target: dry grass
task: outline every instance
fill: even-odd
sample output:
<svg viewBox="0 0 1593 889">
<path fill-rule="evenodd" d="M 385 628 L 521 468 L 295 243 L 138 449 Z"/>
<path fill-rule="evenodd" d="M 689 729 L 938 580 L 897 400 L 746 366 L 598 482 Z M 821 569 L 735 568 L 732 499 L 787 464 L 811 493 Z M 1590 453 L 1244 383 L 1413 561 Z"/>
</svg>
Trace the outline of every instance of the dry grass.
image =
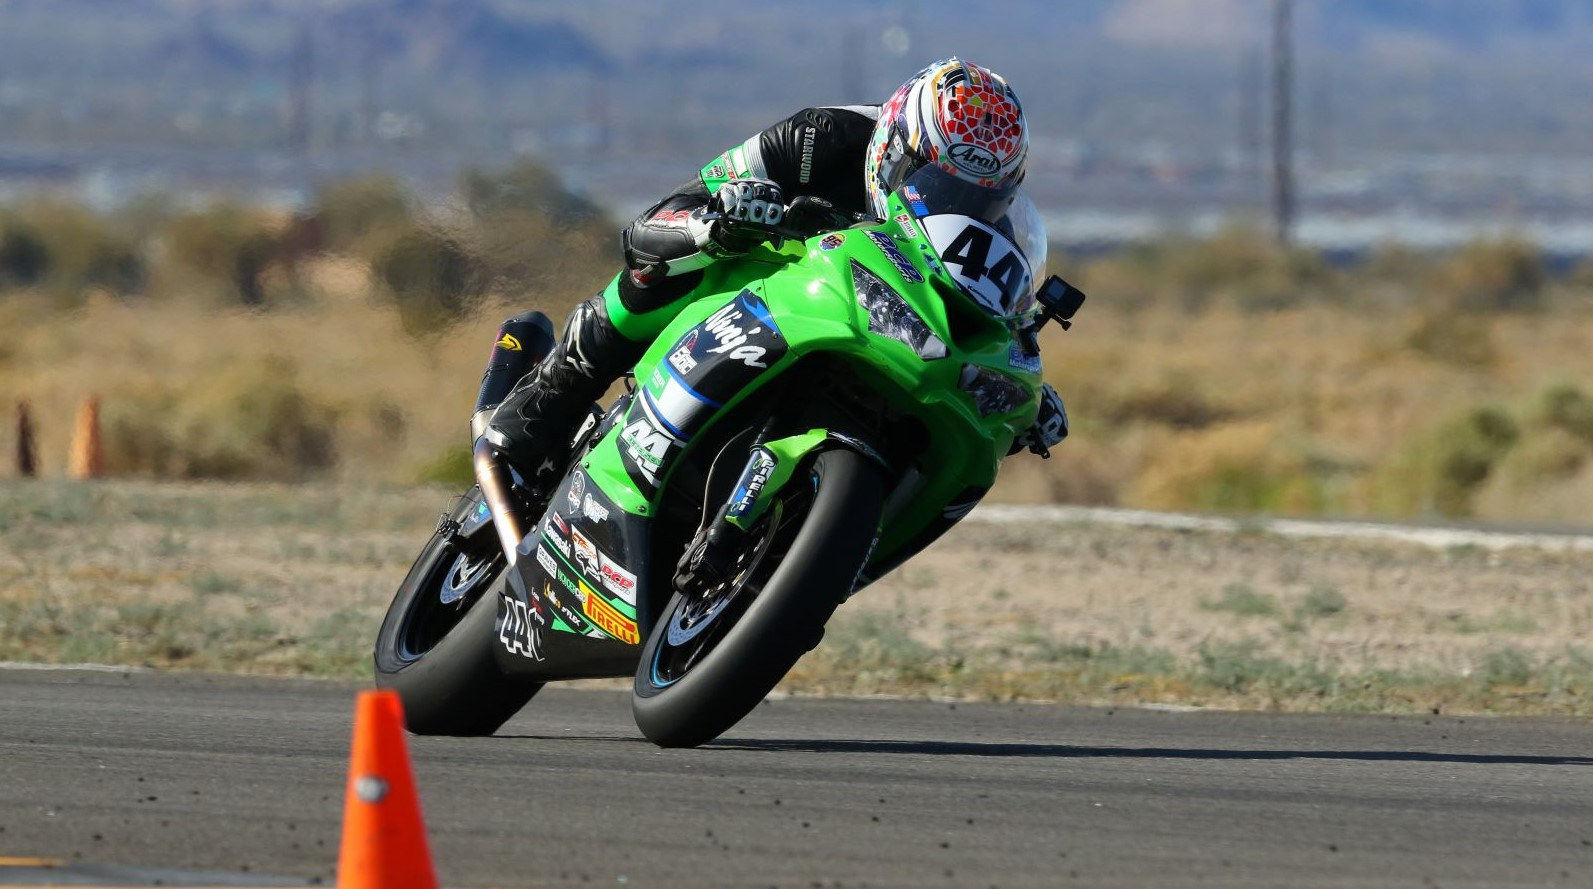
<svg viewBox="0 0 1593 889">
<path fill-rule="evenodd" d="M 1047 373 L 1070 404 L 1075 434 L 1049 464 L 1014 459 L 994 496 L 1170 509 L 1352 516 L 1438 516 L 1593 524 L 1593 381 L 1586 372 L 1586 347 L 1593 342 L 1593 300 L 1585 277 L 1551 280 L 1525 244 L 1480 245 L 1437 259 L 1392 251 L 1359 268 L 1335 271 L 1308 253 L 1286 253 L 1237 229 L 1206 242 L 1167 242 L 1069 269 L 1093 295 L 1072 332 L 1046 332 Z M 264 268 L 257 282 L 262 309 L 238 310 L 206 290 L 196 262 L 151 266 L 160 296 L 120 297 L 96 290 L 10 290 L 0 300 L 0 403 L 26 397 L 35 404 L 46 473 L 60 474 L 75 406 L 91 391 L 103 396 L 111 467 L 118 475 L 262 480 L 329 479 L 405 483 L 441 476 L 462 465 L 465 425 L 494 327 L 509 314 L 536 306 L 555 316 L 602 284 L 614 265 L 594 249 L 566 249 L 557 262 L 516 264 L 517 238 L 547 232 L 548 219 L 521 214 L 499 242 L 472 245 L 500 275 L 456 294 L 472 308 L 455 323 L 429 325 L 423 273 L 399 290 L 380 262 L 314 253 Z M 360 238 L 346 233 L 327 242 L 362 250 Z M 499 230 L 484 222 L 473 229 L 477 240 Z"/>
<path fill-rule="evenodd" d="M 1364 312 L 1319 303 L 1257 314 L 1222 304 L 1192 313 L 1165 304 L 1134 311 L 1112 306 L 1108 295 L 1086 307 L 1073 331 L 1046 334 L 1047 376 L 1068 400 L 1075 434 L 1048 464 L 1011 466 L 996 494 L 1014 499 L 1057 499 L 1150 508 L 1377 516 L 1455 515 L 1491 519 L 1593 524 L 1593 435 L 1575 435 L 1544 421 L 1540 401 L 1558 389 L 1593 394 L 1586 362 L 1586 346 L 1593 341 L 1593 300 L 1569 301 L 1553 312 L 1474 316 L 1497 358 L 1477 366 L 1437 359 L 1412 347 L 1407 339 L 1429 317 L 1424 310 Z M 1473 483 L 1454 464 L 1467 444 L 1454 428 L 1485 409 L 1495 409 L 1520 428 L 1518 439 L 1490 456 Z M 1445 498 L 1458 485 L 1458 503 Z"/>
<path fill-rule="evenodd" d="M 842 608 L 823 645 L 801 663 L 783 687 L 797 694 L 863 693 L 938 694 L 982 699 L 1173 703 L 1248 708 L 1474 712 L 1585 713 L 1593 709 L 1593 557 L 1527 551 L 1436 551 L 1412 546 L 1293 541 L 1262 534 L 1190 533 L 1071 524 L 1029 529 L 968 524 Z M 0 483 L 0 660 L 142 664 L 165 668 L 345 676 L 368 675 L 370 644 L 388 599 L 449 498 L 445 489 L 121 482 L 104 483 Z"/>
<path fill-rule="evenodd" d="M 75 408 L 91 392 L 103 397 L 109 463 L 115 473 L 185 477 L 294 478 L 329 471 L 332 477 L 408 483 L 444 450 L 467 446 L 469 414 L 498 322 L 511 314 L 540 306 L 555 316 L 592 289 L 577 283 L 539 304 L 489 302 L 465 320 L 421 340 L 406 334 L 398 310 L 373 303 L 364 276 L 348 262 L 317 263 L 311 282 L 319 291 L 314 302 L 269 312 L 221 311 L 184 302 L 131 303 L 106 297 L 93 299 L 70 316 L 32 316 L 25 298 L 0 304 L 0 400 L 28 399 L 34 405 L 45 475 L 63 472 Z M 0 447 L 10 452 L 12 429 L 0 430 Z M 295 442 L 311 438 L 308 460 Z M 318 454 L 312 439 L 325 438 Z"/>
</svg>

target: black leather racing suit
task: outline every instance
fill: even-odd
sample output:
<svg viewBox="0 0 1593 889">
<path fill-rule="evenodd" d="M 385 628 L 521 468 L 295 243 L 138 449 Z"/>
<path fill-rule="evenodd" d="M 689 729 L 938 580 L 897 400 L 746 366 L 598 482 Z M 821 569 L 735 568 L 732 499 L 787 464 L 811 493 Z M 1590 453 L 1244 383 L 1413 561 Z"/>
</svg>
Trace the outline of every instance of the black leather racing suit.
<svg viewBox="0 0 1593 889">
<path fill-rule="evenodd" d="M 620 290 L 627 309 L 638 312 L 655 310 L 691 288 L 697 281 L 666 282 L 661 279 L 688 276 L 717 258 L 699 249 L 686 226 L 688 214 L 710 203 L 711 191 L 727 180 L 752 177 L 777 183 L 787 203 L 799 196 L 815 196 L 846 212 L 863 212 L 867 204 L 863 175 L 865 152 L 879 114 L 879 105 L 807 108 L 768 128 L 710 162 L 700 173 L 643 213 L 622 234 L 622 244 L 635 286 Z"/>
<path fill-rule="evenodd" d="M 621 234 L 628 273 L 620 275 L 615 306 L 601 293 L 578 305 L 567 319 L 563 336 L 548 355 L 501 402 L 484 429 L 487 439 L 528 477 L 538 479 L 558 461 L 549 458 L 567 444 L 577 422 L 614 379 L 635 364 L 650 343 L 688 302 L 690 292 L 701 280 L 700 268 L 728 254 L 713 245 L 701 250 L 688 225 L 691 213 L 709 203 L 713 192 L 725 181 L 753 177 L 777 182 L 786 201 L 801 195 L 819 196 L 845 211 L 862 212 L 867 202 L 863 174 L 865 153 L 880 106 L 806 108 L 766 129 L 712 161 L 697 175 L 647 210 Z M 527 313 L 507 321 L 504 328 L 531 323 L 541 313 Z M 478 416 L 484 417 L 488 405 L 478 403 Z"/>
<path fill-rule="evenodd" d="M 578 305 L 567 319 L 563 337 L 492 413 L 484 435 L 527 477 L 549 485 L 560 454 L 586 410 L 618 376 L 634 365 L 649 345 L 689 301 L 706 265 L 732 254 L 710 239 L 705 249 L 692 228 L 692 213 L 708 204 L 717 188 L 726 181 L 753 178 L 776 182 L 786 202 L 803 195 L 822 198 L 841 211 L 860 213 L 869 208 L 863 176 L 865 153 L 879 114 L 880 105 L 807 108 L 777 123 L 709 162 L 700 173 L 641 214 L 621 235 L 628 272 L 620 275 L 613 300 L 601 293 Z M 1052 443 L 1066 435 L 1066 413 L 1050 386 L 1042 396 L 1041 421 L 1060 428 Z M 945 528 L 962 516 L 985 492 L 969 490 L 948 508 Z M 547 325 L 540 313 L 528 313 L 506 322 L 505 329 L 516 323 Z"/>
</svg>

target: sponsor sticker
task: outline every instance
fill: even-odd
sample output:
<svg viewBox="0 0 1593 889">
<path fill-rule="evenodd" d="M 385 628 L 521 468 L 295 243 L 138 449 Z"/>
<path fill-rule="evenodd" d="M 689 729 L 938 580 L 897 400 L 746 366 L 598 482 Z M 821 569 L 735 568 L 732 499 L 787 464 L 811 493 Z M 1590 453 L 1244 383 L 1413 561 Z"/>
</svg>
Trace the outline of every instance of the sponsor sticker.
<svg viewBox="0 0 1593 889">
<path fill-rule="evenodd" d="M 894 216 L 894 220 L 902 230 L 908 237 L 917 240 L 920 236 L 919 232 L 910 215 L 906 213 L 899 213 Z"/>
<path fill-rule="evenodd" d="M 820 248 L 827 251 L 836 249 L 843 245 L 845 241 L 845 235 L 841 233 L 837 232 L 826 235 L 820 242 Z"/>
<path fill-rule="evenodd" d="M 626 453 L 648 485 L 656 487 L 659 473 L 672 448 L 680 444 L 678 440 L 658 428 L 644 409 L 643 414 L 627 425 L 621 434 L 620 441 Z"/>
<path fill-rule="evenodd" d="M 545 547 L 539 544 L 536 553 L 536 558 L 539 565 L 551 576 L 556 576 L 559 570 L 557 564 L 552 556 Z"/>
<path fill-rule="evenodd" d="M 546 626 L 547 620 L 542 602 L 538 597 L 532 595 L 527 612 L 528 616 L 539 626 Z M 544 580 L 543 593 L 544 598 L 548 597 L 551 589 L 551 582 Z"/>
<path fill-rule="evenodd" d="M 630 644 L 636 644 L 640 641 L 636 623 L 628 619 L 597 595 L 592 594 L 587 596 L 583 605 L 583 612 L 594 626 L 613 637 Z"/>
<path fill-rule="evenodd" d="M 581 470 L 576 470 L 573 474 L 567 494 L 567 500 L 571 514 L 579 511 L 581 499 L 585 488 L 585 478 Z"/>
<path fill-rule="evenodd" d="M 557 617 L 562 619 L 573 631 L 579 632 L 581 627 L 586 623 L 580 616 L 563 602 L 556 587 L 545 583 L 542 594 L 555 609 L 557 613 Z"/>
<path fill-rule="evenodd" d="M 599 563 L 599 553 L 594 544 L 577 528 L 571 528 L 571 540 L 574 546 L 574 555 L 581 568 L 591 575 L 596 575 Z"/>
<path fill-rule="evenodd" d="M 561 521 L 554 522 L 558 517 L 556 513 L 552 513 L 550 519 L 544 527 L 544 539 L 567 559 L 572 557 L 571 545 L 567 536 L 568 526 Z M 563 532 L 556 529 L 563 526 Z"/>
<path fill-rule="evenodd" d="M 1026 355 L 1020 346 L 1015 343 L 1009 346 L 1009 366 L 1033 374 L 1041 374 L 1042 366 L 1041 357 L 1037 354 L 1032 356 Z"/>
<path fill-rule="evenodd" d="M 753 455 L 749 472 L 744 474 L 744 481 L 733 494 L 732 503 L 726 515 L 726 519 L 740 519 L 749 514 L 758 496 L 768 481 L 777 462 L 773 455 L 763 448 L 759 448 Z"/>
<path fill-rule="evenodd" d="M 587 519 L 593 522 L 604 522 L 610 517 L 610 512 L 607 507 L 596 501 L 590 493 L 586 493 L 583 498 L 581 506 L 581 514 Z"/>
<path fill-rule="evenodd" d="M 928 208 L 916 186 L 910 185 L 904 189 L 903 193 L 909 204 L 914 215 L 918 217 L 923 217 L 929 215 Z"/>
<path fill-rule="evenodd" d="M 691 347 L 695 344 L 696 334 L 694 330 L 689 344 L 684 344 L 668 356 L 669 365 L 683 376 L 689 373 L 697 366 L 698 362 L 691 354 Z"/>
<path fill-rule="evenodd" d="M 605 555 L 601 556 L 600 572 L 600 580 L 604 587 L 630 605 L 635 606 L 636 602 L 635 594 L 636 578 L 634 573 L 628 571 Z"/>
<path fill-rule="evenodd" d="M 906 256 L 896 246 L 893 238 L 889 235 L 879 231 L 866 231 L 866 235 L 880 250 L 908 283 L 923 283 L 924 279 L 922 275 Z"/>
<path fill-rule="evenodd" d="M 560 583 L 580 600 L 583 600 L 584 594 L 580 583 L 560 570 L 557 576 Z"/>
</svg>

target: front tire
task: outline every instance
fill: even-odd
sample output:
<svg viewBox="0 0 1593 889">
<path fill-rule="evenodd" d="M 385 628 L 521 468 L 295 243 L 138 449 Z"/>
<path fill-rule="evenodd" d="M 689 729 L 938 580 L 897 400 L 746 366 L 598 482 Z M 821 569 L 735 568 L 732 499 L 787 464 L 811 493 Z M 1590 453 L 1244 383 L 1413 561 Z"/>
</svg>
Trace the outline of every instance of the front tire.
<svg viewBox="0 0 1593 889">
<path fill-rule="evenodd" d="M 402 699 L 407 730 L 420 735 L 479 736 L 491 735 L 540 691 L 541 684 L 506 675 L 497 667 L 492 650 L 499 594 L 508 565 L 490 522 L 465 539 L 434 534 L 401 584 L 378 632 L 374 653 L 376 686 L 396 690 Z M 452 516 L 457 521 L 477 505 L 480 492 L 473 492 Z"/>
<path fill-rule="evenodd" d="M 818 644 L 826 622 L 847 595 L 870 555 L 883 505 L 883 481 L 878 466 L 852 450 L 831 450 L 818 455 L 810 472 L 814 490 L 789 508 L 786 520 L 801 523 L 787 539 L 757 542 L 774 548 L 758 555 L 774 567 L 751 565 L 733 593 L 743 601 L 710 604 L 675 593 L 644 646 L 634 683 L 633 716 L 645 737 L 662 747 L 693 747 L 717 737 L 744 717 L 776 686 L 801 656 Z M 723 627 L 688 625 L 691 614 L 703 615 L 702 622 L 727 622 Z M 784 523 L 776 512 L 767 533 L 780 537 Z M 800 476 L 787 484 L 800 495 Z"/>
</svg>

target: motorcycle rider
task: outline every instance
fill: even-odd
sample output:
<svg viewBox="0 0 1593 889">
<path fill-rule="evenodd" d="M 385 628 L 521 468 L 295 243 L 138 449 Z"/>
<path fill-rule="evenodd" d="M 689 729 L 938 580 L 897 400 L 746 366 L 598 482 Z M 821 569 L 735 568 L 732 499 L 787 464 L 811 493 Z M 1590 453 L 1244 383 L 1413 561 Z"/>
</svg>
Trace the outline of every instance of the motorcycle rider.
<svg viewBox="0 0 1593 889">
<path fill-rule="evenodd" d="M 937 164 L 958 177 L 991 188 L 1013 187 L 1024 177 L 1028 135 L 1018 98 L 1004 79 L 985 68 L 954 57 L 929 65 L 900 87 L 885 104 L 807 108 L 749 138 L 709 163 L 701 172 L 638 217 L 621 235 L 626 268 L 619 276 L 616 299 L 599 294 L 578 305 L 567 318 L 562 339 L 495 407 L 479 403 L 473 429 L 545 494 L 557 480 L 560 458 L 588 408 L 618 376 L 630 368 L 687 303 L 709 264 L 735 258 L 770 238 L 790 199 L 803 195 L 821 198 L 839 210 L 885 217 L 888 196 L 903 180 L 926 164 Z M 1068 435 L 1066 412 L 1054 388 L 1044 385 L 1037 423 L 1013 445 L 1043 453 Z M 552 339 L 541 313 L 527 313 L 505 323 L 537 326 L 537 339 Z M 982 162 L 974 172 L 956 162 L 969 152 L 954 147 L 975 144 Z"/>
</svg>

